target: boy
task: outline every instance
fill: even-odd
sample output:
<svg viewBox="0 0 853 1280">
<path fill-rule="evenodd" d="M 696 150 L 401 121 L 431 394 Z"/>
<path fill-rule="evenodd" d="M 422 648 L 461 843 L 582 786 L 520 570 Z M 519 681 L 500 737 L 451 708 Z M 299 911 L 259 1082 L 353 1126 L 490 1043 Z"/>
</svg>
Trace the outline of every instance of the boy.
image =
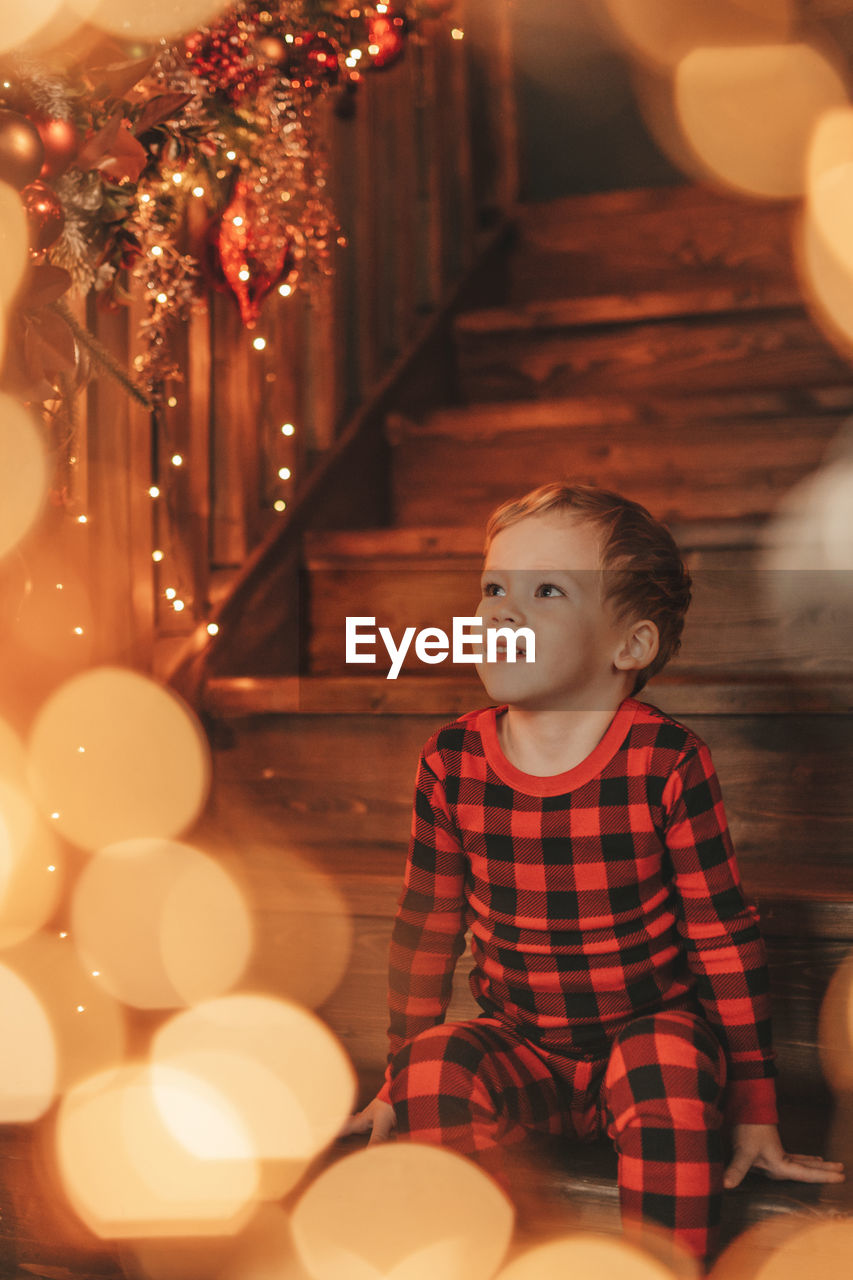
<svg viewBox="0 0 853 1280">
<path fill-rule="evenodd" d="M 784 1153 L 778 1134 L 766 964 L 755 911 L 744 899 L 709 750 L 692 732 L 634 697 L 678 649 L 691 583 L 670 533 L 636 503 L 600 489 L 552 484 L 500 507 L 488 522 L 480 614 L 485 630 L 504 628 L 535 639 L 535 661 L 509 661 L 498 636 L 497 660 L 477 668 L 494 706 L 464 715 L 429 738 L 419 764 L 410 850 L 391 943 L 389 1061 L 384 1088 L 345 1130 L 445 1144 L 500 1172 L 499 1144 L 517 1141 L 530 1130 L 590 1139 L 607 1132 L 618 1151 L 621 1208 L 626 1220 L 657 1222 L 699 1258 L 711 1252 L 723 1186 L 734 1187 L 752 1166 L 773 1177 L 825 1183 L 843 1180 L 842 1165 Z M 477 1019 L 444 1024 L 453 972 L 470 928 L 474 961 L 470 987 L 483 1012 Z M 730 1124 L 734 1155 L 724 1173 L 723 1120 Z"/>
</svg>

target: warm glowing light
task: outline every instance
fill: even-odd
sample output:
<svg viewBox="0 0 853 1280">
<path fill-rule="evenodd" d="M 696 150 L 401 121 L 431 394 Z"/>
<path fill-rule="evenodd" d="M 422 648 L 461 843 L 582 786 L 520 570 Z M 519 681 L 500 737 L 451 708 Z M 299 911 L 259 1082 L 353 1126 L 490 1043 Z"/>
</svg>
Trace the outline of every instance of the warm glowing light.
<svg viewBox="0 0 853 1280">
<path fill-rule="evenodd" d="M 513 1205 L 496 1184 L 470 1161 L 446 1149 L 409 1142 L 383 1144 L 362 1149 L 321 1172 L 295 1206 L 291 1219 L 295 1244 L 303 1262 L 315 1280 L 336 1280 L 345 1275 L 377 1276 L 400 1275 L 412 1280 L 491 1280 L 508 1247 L 514 1222 Z"/>
<path fill-rule="evenodd" d="M 259 1176 L 246 1135 L 241 1132 L 240 1118 L 223 1098 L 205 1082 L 183 1072 L 137 1065 L 93 1076 L 68 1094 L 60 1107 L 56 1129 L 56 1147 L 61 1180 L 74 1210 L 97 1236 L 116 1239 L 172 1236 L 231 1235 L 244 1227 L 255 1204 Z M 204 1154 L 186 1147 L 164 1121 L 164 1109 L 183 1113 L 187 1130 L 193 1124 L 204 1137 Z M 219 1149 L 241 1151 L 242 1159 L 221 1158 Z"/>
<path fill-rule="evenodd" d="M 172 456 L 171 461 L 172 465 L 176 467 L 180 467 L 183 463 L 183 456 L 179 453 L 177 453 Z"/>
<path fill-rule="evenodd" d="M 168 295 L 162 291 L 157 294 L 156 299 L 157 302 L 162 305 L 168 301 Z"/>
<path fill-rule="evenodd" d="M 81 637 L 84 633 L 84 629 L 77 625 L 74 629 L 74 634 Z"/>
<path fill-rule="evenodd" d="M 853 953 L 837 968 L 829 985 L 821 1008 L 819 1041 L 821 1057 L 826 1076 L 830 1084 L 837 1093 L 849 1094 L 853 1089 Z"/>
<path fill-rule="evenodd" d="M 178 402 L 177 397 L 173 396 L 168 397 L 167 403 L 168 407 L 173 408 L 177 406 Z"/>
<path fill-rule="evenodd" d="M 0 1022 L 4 1028 L 7 1051 L 0 1055 L 0 1123 L 28 1123 L 43 1115 L 53 1101 L 57 1080 L 57 1053 L 53 1032 L 43 1006 L 28 984 L 5 964 L 0 964 Z"/>
<path fill-rule="evenodd" d="M 103 985 L 124 1003 L 143 1008 L 173 1008 L 223 994 L 239 979 L 248 961 L 252 938 L 251 918 L 243 897 L 230 876 L 212 859 L 187 845 L 169 841 L 133 840 L 106 847 L 90 861 L 76 884 L 72 901 L 72 935 L 85 968 L 99 968 Z"/>
<path fill-rule="evenodd" d="M 287 284 L 282 284 L 278 290 L 279 294 L 283 297 L 288 297 L 292 295 L 293 290 L 291 285 Z"/>
<path fill-rule="evenodd" d="M 459 28 L 453 28 L 451 31 L 451 35 L 454 40 L 461 41 L 464 37 L 464 31 Z"/>
<path fill-rule="evenodd" d="M 0 393 L 0 557 L 17 544 L 31 528 L 42 509 L 48 484 L 48 468 L 43 442 L 30 414 L 10 396 Z"/>
<path fill-rule="evenodd" d="M 163 251 L 162 247 L 158 245 L 153 245 L 150 251 L 152 256 L 158 257 L 163 255 Z"/>
<path fill-rule="evenodd" d="M 286 436 L 291 436 L 295 433 L 295 428 L 293 424 L 288 422 L 281 426 L 281 433 Z"/>
<path fill-rule="evenodd" d="M 29 937 L 45 924 L 55 910 L 61 888 L 61 876 L 56 873 L 56 868 L 63 865 L 63 856 L 55 835 L 55 828 L 42 822 L 31 800 L 21 785 L 9 777 L 0 779 L 0 949 L 14 946 Z"/>
<path fill-rule="evenodd" d="M 26 758 L 22 742 L 17 734 L 6 722 L 0 719 L 0 778 L 20 789 L 24 788 L 26 784 Z"/>
<path fill-rule="evenodd" d="M 71 6 L 94 24 L 126 40 L 133 37 L 157 41 L 164 37 L 173 37 L 196 29 L 207 24 L 227 7 L 231 0 L 181 0 L 181 5 L 175 5 L 174 0 L 101 0 L 93 5 L 93 0 L 70 0 Z"/>
<path fill-rule="evenodd" d="M 88 523 L 88 517 L 85 515 L 78 516 L 77 521 L 79 524 L 84 525 Z"/>
<path fill-rule="evenodd" d="M 846 1220 L 831 1220 L 815 1221 L 813 1217 L 794 1213 L 773 1216 L 735 1239 L 716 1262 L 712 1273 L 716 1280 L 800 1280 L 804 1277 L 815 1280 L 833 1280 L 848 1273 L 853 1250 L 853 1222 Z"/>
<path fill-rule="evenodd" d="M 262 1204 L 245 1229 L 229 1239 L 153 1239 L 136 1242 L 122 1250 L 123 1260 L 131 1247 L 135 1265 L 130 1273 L 139 1280 L 225 1280 L 309 1280 L 296 1255 L 287 1212 L 277 1206 Z"/>
<path fill-rule="evenodd" d="M 241 215 L 234 215 L 232 219 L 233 225 L 237 227 L 242 227 L 244 220 Z"/>
<path fill-rule="evenodd" d="M 27 262 L 29 237 L 26 216 L 18 192 L 6 183 L 0 182 L 0 307 L 14 296 L 23 277 Z M 4 28 L 0 41 L 0 48 L 6 33 Z"/>
<path fill-rule="evenodd" d="M 673 1272 L 660 1260 L 622 1238 L 580 1232 L 575 1235 L 552 1241 L 525 1252 L 499 1273 L 497 1280 L 549 1280 L 556 1275 L 618 1275 L 621 1280 L 672 1280 Z"/>
<path fill-rule="evenodd" d="M 175 172 L 172 176 L 172 180 L 175 185 L 181 185 L 183 181 L 183 174 L 179 172 Z"/>
<path fill-rule="evenodd" d="M 201 186 L 195 186 L 192 193 L 195 197 L 200 198 L 205 195 L 205 189 Z"/>
<path fill-rule="evenodd" d="M 290 468 L 286 467 L 281 467 L 278 472 L 278 477 L 283 480 L 287 480 L 291 478 L 291 472 Z"/>
<path fill-rule="evenodd" d="M 702 46 L 741 46 L 785 41 L 793 30 L 795 17 L 793 0 L 715 0 L 711 5 L 705 0 L 604 0 L 604 7 L 614 26 L 614 32 L 634 54 L 655 67 L 672 67 L 695 48 Z"/>
<path fill-rule="evenodd" d="M 177 595 L 176 589 L 170 587 L 165 589 L 165 594 L 166 598 L 170 600 L 174 600 Z"/>
<path fill-rule="evenodd" d="M 259 351 L 263 351 L 266 347 L 266 341 L 263 337 L 258 337 L 253 340 L 253 346 L 255 350 Z"/>
<path fill-rule="evenodd" d="M 164 559 L 164 554 L 162 550 L 158 549 L 152 552 L 152 559 L 156 562 L 160 562 Z"/>
<path fill-rule="evenodd" d="M 676 107 L 683 132 L 696 156 L 712 176 L 741 191 L 769 197 L 791 197 L 804 191 L 807 150 L 813 129 L 823 113 L 848 101 L 842 77 L 823 55 L 807 44 L 795 43 L 785 45 L 695 49 L 679 63 L 675 81 Z"/>
<path fill-rule="evenodd" d="M 185 606 L 185 602 L 179 599 L 175 599 L 173 603 L 173 607 L 176 612 L 180 612 L 184 610 Z"/>
<path fill-rule="evenodd" d="M 154 499 L 158 498 L 161 492 L 158 486 L 152 485 L 148 491 L 149 495 Z"/>
<path fill-rule="evenodd" d="M 38 997 L 51 1026 L 57 1053 L 57 1092 L 65 1092 L 92 1073 L 117 1064 L 124 1056 L 126 1041 L 125 1013 L 114 998 L 80 964 L 74 950 L 62 944 L 68 933 L 63 932 L 57 937 L 41 933 L 5 953 L 3 959 L 29 986 Z M 81 1022 L 79 1012 L 86 1012 L 86 1018 Z"/>
<path fill-rule="evenodd" d="M 224 1096 L 240 1117 L 254 1156 L 275 1166 L 267 1170 L 268 1184 L 277 1198 L 297 1182 L 310 1161 L 333 1140 L 353 1106 L 356 1092 L 356 1076 L 346 1053 L 324 1023 L 295 1003 L 256 995 L 234 995 L 200 1005 L 171 1019 L 155 1036 L 151 1049 L 153 1063 L 197 1075 Z M 193 1140 L 179 1111 L 166 1114 L 167 1124 L 184 1144 L 193 1150 Z M 232 1152 L 235 1159 L 241 1158 L 240 1150 Z"/>
<path fill-rule="evenodd" d="M 248 268 L 243 267 L 238 273 L 238 278 L 243 281 L 246 281 L 250 279 L 250 273 Z"/>
<path fill-rule="evenodd" d="M 274 510 L 280 513 L 285 511 L 287 506 L 286 501 L 279 499 L 274 502 Z"/>
<path fill-rule="evenodd" d="M 3 7 L 3 22 L 0 28 L 0 52 L 11 50 L 22 44 L 41 29 L 53 16 L 60 7 L 62 0 L 32 0 L 26 4 L 17 4 Z"/>
<path fill-rule="evenodd" d="M 151 202 L 151 196 L 147 193 L 143 193 L 140 197 L 140 202 L 146 204 Z"/>
<path fill-rule="evenodd" d="M 32 789 L 44 812 L 60 812 L 58 827 L 68 839 L 89 850 L 138 836 L 174 837 L 196 819 L 207 797 L 210 769 L 208 743 L 193 713 L 174 693 L 143 675 L 122 668 L 106 667 L 91 669 L 65 683 L 45 702 L 37 716 L 29 739 L 29 776 Z M 87 750 L 83 758 L 76 753 L 81 741 Z"/>
<path fill-rule="evenodd" d="M 231 161 L 236 160 L 236 152 L 233 150 L 228 150 L 226 153 L 226 158 Z"/>
<path fill-rule="evenodd" d="M 819 122 L 812 137 L 808 158 L 808 191 L 805 212 L 799 224 L 799 258 L 813 315 L 830 337 L 850 349 L 853 339 L 853 247 L 850 243 L 848 209 L 853 193 L 853 109 L 847 107 L 826 113 Z"/>
<path fill-rule="evenodd" d="M 206 628 L 208 635 L 214 636 L 219 633 L 219 628 L 218 624 L 214 623 L 209 623 Z"/>
</svg>

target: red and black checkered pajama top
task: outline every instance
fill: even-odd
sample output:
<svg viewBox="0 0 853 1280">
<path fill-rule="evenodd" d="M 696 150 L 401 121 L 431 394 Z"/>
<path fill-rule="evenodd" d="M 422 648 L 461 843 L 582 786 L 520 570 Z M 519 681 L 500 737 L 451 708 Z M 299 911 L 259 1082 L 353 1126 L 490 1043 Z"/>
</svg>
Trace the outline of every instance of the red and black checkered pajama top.
<svg viewBox="0 0 853 1280">
<path fill-rule="evenodd" d="M 592 754 L 567 773 L 543 777 L 527 775 L 508 762 L 499 745 L 496 719 L 506 708 L 492 707 L 467 714 L 436 732 L 424 747 L 418 769 L 409 855 L 391 941 L 389 985 L 389 1061 L 404 1043 L 445 1017 L 455 967 L 469 929 L 474 963 L 470 990 L 485 1013 L 508 1022 L 535 1046 L 572 1056 L 606 1058 L 611 1037 L 634 1016 L 697 1001 L 725 1048 L 729 1072 L 728 1111 L 730 1120 L 774 1124 L 776 1115 L 766 959 L 756 911 L 744 898 L 710 751 L 690 730 L 650 706 L 628 697 Z"/>
</svg>

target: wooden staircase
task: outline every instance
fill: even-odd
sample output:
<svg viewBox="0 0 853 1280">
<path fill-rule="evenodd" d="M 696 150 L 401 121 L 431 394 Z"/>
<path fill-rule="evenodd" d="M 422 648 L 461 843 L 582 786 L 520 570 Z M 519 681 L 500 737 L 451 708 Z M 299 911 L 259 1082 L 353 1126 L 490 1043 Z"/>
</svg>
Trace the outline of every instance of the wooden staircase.
<svg viewBox="0 0 853 1280">
<path fill-rule="evenodd" d="M 352 949 L 341 979 L 317 1010 L 344 1042 L 360 1074 L 363 1102 L 373 1095 L 384 1068 L 386 951 L 406 853 L 414 777 L 420 746 L 437 726 L 488 700 L 469 668 L 405 666 L 399 680 L 387 680 L 384 667 L 346 667 L 343 619 L 367 614 L 399 635 L 403 625 L 443 625 L 476 607 L 483 522 L 497 502 L 547 480 L 566 477 L 618 488 L 670 522 L 694 572 L 695 594 L 681 655 L 642 695 L 689 724 L 710 744 L 718 768 L 747 891 L 761 908 L 772 968 L 776 1033 L 789 1149 L 825 1151 L 846 1146 L 819 1064 L 816 1020 L 826 984 L 853 944 L 853 662 L 839 591 L 853 601 L 851 574 L 821 595 L 780 590 L 779 572 L 763 568 L 758 549 L 763 528 L 782 495 L 818 465 L 853 406 L 851 367 L 812 324 L 800 297 L 790 253 L 790 209 L 685 189 L 602 194 L 521 210 L 500 304 L 458 314 L 446 358 L 456 370 L 456 396 L 427 413 L 396 409 L 386 415 L 386 482 L 372 482 L 360 506 L 353 452 L 336 482 L 347 501 L 345 521 L 295 519 L 278 546 L 249 566 L 245 610 L 222 614 L 228 649 L 212 649 L 199 702 L 214 742 L 215 780 L 209 811 L 191 838 L 234 870 L 254 906 L 259 940 L 247 985 L 301 997 L 306 972 L 324 967 L 328 937 L 339 937 L 333 906 L 297 898 L 292 867 L 326 878 L 351 913 Z M 516 1245 L 580 1224 L 619 1229 L 612 1154 L 595 1146 L 552 1158 L 529 1176 Z M 769 1183 L 754 1176 L 726 1198 L 724 1232 L 730 1238 L 750 1222 L 794 1209 L 847 1212 L 845 1191 Z M 300 670 L 287 660 L 294 601 L 269 585 L 296 557 L 301 565 Z M 449 1018 L 473 1016 L 464 957 L 460 964 Z M 300 911 L 313 921 L 296 964 L 287 939 Z M 338 1143 L 328 1159 L 355 1145 Z"/>
<path fill-rule="evenodd" d="M 413 780 L 420 745 L 437 726 L 488 700 L 469 668 L 406 666 L 397 681 L 386 680 L 387 665 L 346 667 L 343 619 L 367 614 L 399 635 L 404 625 L 449 627 L 451 615 L 474 612 L 484 519 L 499 501 L 552 478 L 569 477 L 620 489 L 671 523 L 695 576 L 695 596 L 680 657 L 642 695 L 695 728 L 712 746 L 748 891 L 761 908 L 771 960 L 782 1093 L 789 1101 L 782 1134 L 795 1144 L 797 1123 L 805 1124 L 807 1150 L 837 1143 L 817 1049 L 817 1012 L 828 980 L 853 943 L 853 677 L 848 614 L 836 608 L 840 590 L 853 600 L 853 575 L 833 578 L 833 590 L 797 598 L 759 559 L 760 534 L 783 494 L 814 469 L 853 407 L 851 367 L 820 333 L 803 307 L 791 261 L 789 207 L 756 205 L 688 188 L 607 194 L 519 210 L 519 239 L 508 264 L 508 288 L 500 305 L 459 314 L 454 325 L 457 401 L 426 413 L 388 414 L 390 521 L 306 533 L 302 540 L 301 673 L 258 676 L 237 663 L 208 679 L 203 706 L 220 733 L 215 797 L 204 833 L 216 848 L 240 841 L 243 866 L 254 865 L 256 840 L 267 852 L 255 890 L 270 915 L 275 913 L 274 847 L 291 849 L 331 876 L 354 913 L 354 947 L 345 978 L 319 1011 L 344 1041 L 362 1077 L 364 1100 L 373 1095 L 385 1061 L 385 958 L 407 841 Z M 616 1194 L 608 1155 L 585 1151 L 538 1174 L 537 1211 L 526 1215 L 519 1239 L 578 1223 L 617 1225 Z M 844 1193 L 748 1178 L 743 1191 L 727 1197 L 725 1231 L 730 1238 L 750 1221 L 793 1208 L 845 1207 Z M 475 1013 L 464 979 L 467 958 L 460 965 L 450 1017 Z"/>
</svg>

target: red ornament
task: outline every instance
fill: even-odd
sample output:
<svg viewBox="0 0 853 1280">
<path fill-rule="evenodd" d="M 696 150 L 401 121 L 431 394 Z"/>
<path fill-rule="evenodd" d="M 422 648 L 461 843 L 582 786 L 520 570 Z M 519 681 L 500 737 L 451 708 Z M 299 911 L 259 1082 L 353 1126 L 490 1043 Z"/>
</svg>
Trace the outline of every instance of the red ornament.
<svg viewBox="0 0 853 1280">
<path fill-rule="evenodd" d="M 36 251 L 42 251 L 53 245 L 62 232 L 65 224 L 65 216 L 60 201 L 52 189 L 40 181 L 35 181 L 24 187 L 20 193 L 27 217 L 30 235 L 30 248 Z"/>
<path fill-rule="evenodd" d="M 318 89 L 325 85 L 332 86 L 339 80 L 341 51 L 338 46 L 324 32 L 320 31 L 312 35 L 298 36 L 289 48 L 291 52 L 286 71 L 289 79 L 297 83 L 301 82 L 309 89 Z"/>
<path fill-rule="evenodd" d="M 264 69 L 256 65 L 252 53 L 250 31 L 234 19 L 222 22 L 211 30 L 195 32 L 186 38 L 184 46 L 187 60 L 194 71 L 207 80 L 213 90 L 221 92 L 234 101 L 238 101 L 255 88 L 263 78 Z"/>
<path fill-rule="evenodd" d="M 405 36 L 407 28 L 407 22 L 404 16 L 387 5 L 386 11 L 371 16 L 368 23 L 368 54 L 370 58 L 369 68 L 378 70 L 391 67 L 402 57 L 405 47 Z"/>
<path fill-rule="evenodd" d="M 78 153 L 80 138 L 72 121 L 59 118 L 49 118 L 35 121 L 36 127 L 41 138 L 45 157 L 39 176 L 43 180 L 54 178 L 64 172 Z"/>
<path fill-rule="evenodd" d="M 38 176 L 45 158 L 44 147 L 37 128 L 28 117 L 6 109 L 0 109 L 0 179 L 18 190 L 33 182 Z"/>
<path fill-rule="evenodd" d="M 253 328 L 258 319 L 263 301 L 269 292 L 293 266 L 292 242 L 282 226 L 274 221 L 254 194 L 249 183 L 242 179 L 237 183 L 233 197 L 223 215 L 217 241 L 218 252 L 223 274 L 237 298 L 243 321 L 247 328 Z"/>
</svg>

